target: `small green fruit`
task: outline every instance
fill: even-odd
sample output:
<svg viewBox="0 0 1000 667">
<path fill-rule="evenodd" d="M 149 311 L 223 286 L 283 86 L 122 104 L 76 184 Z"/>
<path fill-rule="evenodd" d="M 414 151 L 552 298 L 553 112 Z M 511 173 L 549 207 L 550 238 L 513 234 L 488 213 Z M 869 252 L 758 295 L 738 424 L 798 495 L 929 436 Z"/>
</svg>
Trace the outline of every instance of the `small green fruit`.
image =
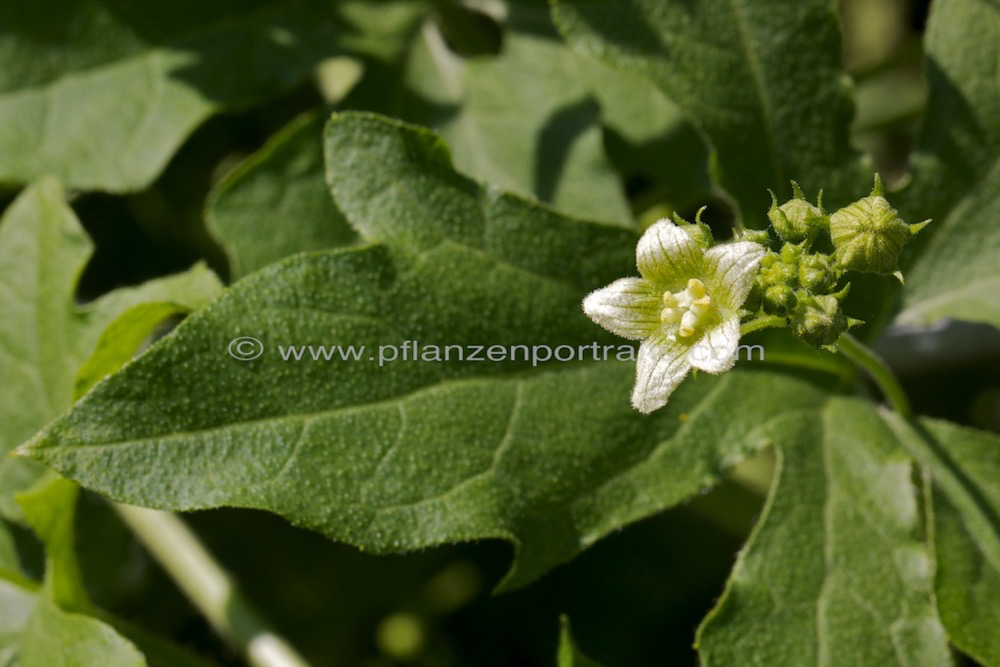
<svg viewBox="0 0 1000 667">
<path fill-rule="evenodd" d="M 795 334 L 809 344 L 817 348 L 833 344 L 848 328 L 848 322 L 841 308 L 838 299 L 831 295 L 809 296 L 800 300 L 793 323 L 793 330 Z"/>
<path fill-rule="evenodd" d="M 798 300 L 794 290 L 790 287 L 786 285 L 772 285 L 765 290 L 763 301 L 763 308 L 765 312 L 772 315 L 785 316 L 795 310 Z"/>
<path fill-rule="evenodd" d="M 841 269 L 863 272 L 889 274 L 898 272 L 898 259 L 906 242 L 930 221 L 909 225 L 899 218 L 897 211 L 886 200 L 880 178 L 877 174 L 871 195 L 837 211 L 830 216 L 830 230 L 835 249 L 834 260 Z"/>
</svg>

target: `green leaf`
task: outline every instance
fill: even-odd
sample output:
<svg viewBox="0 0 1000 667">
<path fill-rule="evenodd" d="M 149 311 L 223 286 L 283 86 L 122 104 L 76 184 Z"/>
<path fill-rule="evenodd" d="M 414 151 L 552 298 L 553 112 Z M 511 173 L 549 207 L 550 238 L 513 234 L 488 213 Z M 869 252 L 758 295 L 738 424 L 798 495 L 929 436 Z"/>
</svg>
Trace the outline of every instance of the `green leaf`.
<svg viewBox="0 0 1000 667">
<path fill-rule="evenodd" d="M 18 494 L 17 499 L 27 521 L 43 542 L 46 553 L 45 593 L 50 599 L 62 608 L 69 611 L 90 611 L 90 605 L 83 583 L 75 552 L 75 533 L 73 528 L 76 504 L 79 488 L 76 484 L 49 472 L 29 491 Z"/>
<path fill-rule="evenodd" d="M 19 649 L 19 640 L 35 611 L 37 595 L 29 586 L 22 585 L 22 581 L 17 578 L 12 578 L 5 572 L 0 575 L 0 666 L 16 665 Z"/>
<path fill-rule="evenodd" d="M 21 193 L 0 221 L 0 290 L 3 294 L 3 315 L 0 319 L 0 377 L 4 378 L 0 401 L 0 454 L 7 453 L 72 404 L 75 374 L 93 352 L 104 328 L 122 313 L 139 304 L 149 302 L 171 302 L 194 308 L 208 300 L 221 286 L 210 270 L 199 264 L 183 275 L 151 281 L 138 287 L 120 289 L 82 307 L 74 301 L 75 285 L 90 255 L 92 245 L 64 200 L 62 189 L 54 179 L 43 179 Z M 13 493 L 31 486 L 41 470 L 27 461 L 4 458 L 0 463 L 0 515 L 15 519 L 21 514 L 13 501 Z"/>
<path fill-rule="evenodd" d="M 22 667 L 50 667 L 57 665 L 68 667 L 92 667 L 96 665 L 111 667 L 145 667 L 146 661 L 138 650 L 108 625 L 96 619 L 80 614 L 65 611 L 42 596 L 37 602 L 35 610 L 20 640 L 20 658 L 17 664 Z"/>
<path fill-rule="evenodd" d="M 267 98 L 307 77 L 318 60 L 335 52 L 339 30 L 333 4 L 328 0 L 291 0 L 142 2 L 69 0 L 21 4 L 5 3 L 0 11 L 0 25 L 4 26 L 0 50 L 5 67 L 0 75 L 0 181 L 27 182 L 45 174 L 56 174 L 72 187 L 126 192 L 150 184 L 192 129 L 218 110 L 243 108 Z"/>
<path fill-rule="evenodd" d="M 77 374 L 75 381 L 74 398 L 81 397 L 102 378 L 116 371 L 133 356 L 150 335 L 156 326 L 174 316 L 190 312 L 187 307 L 167 302 L 155 302 L 136 305 L 127 310 L 109 325 L 101 334 L 94 352 Z"/>
<path fill-rule="evenodd" d="M 567 616 L 564 615 L 560 617 L 560 637 L 557 658 L 557 667 L 601 667 L 601 665 L 585 656 L 578 648 L 572 637 L 570 622 Z"/>
<path fill-rule="evenodd" d="M 50 472 L 30 490 L 17 496 L 27 521 L 42 540 L 46 553 L 45 585 L 36 595 L 31 582 L 21 580 L 18 573 L 6 573 L 0 584 L 0 597 L 4 603 L 0 613 L 0 621 L 6 626 L 0 634 L 0 653 L 5 659 L 20 665 L 73 665 L 144 666 L 146 662 L 142 655 L 132 644 L 104 622 L 79 612 L 94 613 L 84 588 L 75 551 L 74 517 L 79 486 Z"/>
<path fill-rule="evenodd" d="M 1000 250 L 1000 166 L 1000 129 L 995 120 L 1000 114 L 1000 95 L 995 64 L 1000 56 L 1000 8 L 995 3 L 972 0 L 954 0 L 934 4 L 927 27 L 926 46 L 930 99 L 917 151 L 912 159 L 913 181 L 904 193 L 901 210 L 911 223 L 933 217 L 933 221 L 916 239 L 917 249 L 911 265 L 905 270 L 906 280 L 898 322 L 923 325 L 947 317 L 983 322 L 1000 327 L 1000 271 L 996 259 Z"/>
<path fill-rule="evenodd" d="M 758 227 L 766 224 L 767 188 L 790 196 L 789 179 L 795 179 L 809 192 L 824 188 L 824 201 L 837 205 L 855 199 L 858 191 L 870 183 L 870 175 L 864 175 L 858 155 L 850 148 L 848 132 L 853 110 L 841 64 L 841 41 L 834 4 L 826 0 L 713 0 L 665 3 L 658 0 L 558 0 L 554 7 L 555 22 L 568 42 L 616 67 L 648 76 L 704 133 L 713 150 L 716 181 L 735 199 L 745 223 Z"/>
<path fill-rule="evenodd" d="M 921 513 L 911 478 L 911 462 L 870 403 L 849 399 L 832 399 L 818 412 L 794 415 L 775 424 L 770 434 L 779 445 L 780 462 L 763 515 L 739 557 L 723 597 L 699 630 L 698 644 L 705 667 L 716 665 L 905 665 L 914 667 L 951 664 L 946 637 L 933 605 L 934 566 L 923 533 Z"/>
<path fill-rule="evenodd" d="M 634 269 L 634 231 L 582 222 L 481 186 L 455 173 L 441 139 L 426 131 L 364 114 L 345 114 L 333 117 L 327 129 L 327 162 L 337 204 L 356 228 L 387 245 L 300 255 L 267 267 L 240 282 L 90 394 L 20 451 L 95 490 L 130 504 L 182 510 L 230 505 L 266 509 L 341 540 L 378 552 L 407 550 L 444 542 L 500 537 L 515 544 L 518 557 L 503 586 L 523 585 L 618 527 L 674 504 L 707 486 L 747 453 L 767 444 L 761 425 L 821 403 L 825 393 L 801 378 L 760 369 L 691 379 L 674 395 L 668 408 L 648 418 L 636 414 L 627 403 L 635 366 L 613 360 L 533 365 L 520 354 L 508 361 L 412 360 L 378 364 L 379 346 L 415 341 L 423 345 L 586 346 L 619 344 L 584 318 L 579 303 L 586 292 Z M 357 361 L 283 361 L 278 346 L 309 345 L 367 345 Z M 226 352 L 231 340 L 252 335 L 265 346 L 260 358 L 241 362 Z"/>
<path fill-rule="evenodd" d="M 923 420 L 917 423 L 903 419 L 897 413 L 885 412 L 884 418 L 901 443 L 932 477 L 936 486 L 963 516 L 963 520 L 984 556 L 994 569 L 1000 570 L 1000 504 L 996 500 L 996 480 L 982 474 L 995 465 L 1000 452 L 996 439 L 971 429 L 963 430 L 946 422 Z M 970 456 L 968 452 L 975 452 L 987 458 L 980 462 Z"/>
<path fill-rule="evenodd" d="M 382 63 L 396 61 L 405 54 L 415 33 L 428 12 L 429 3 L 424 0 L 339 0 L 337 7 L 346 28 L 340 39 L 346 48 L 360 55 Z"/>
<path fill-rule="evenodd" d="M 471 257 L 484 253 L 528 272 L 540 274 L 543 282 L 583 292 L 634 269 L 635 231 L 606 225 L 586 223 L 531 204 L 515 196 L 487 188 L 455 172 L 448 148 L 438 135 L 372 114 L 347 113 L 334 115 L 327 126 L 326 141 L 327 180 L 338 206 L 365 238 L 386 243 L 411 256 L 453 245 L 455 250 L 467 248 Z M 578 303 L 567 314 L 565 319 L 586 322 Z"/>
<path fill-rule="evenodd" d="M 0 665 L 17 664 L 79 664 L 122 665 L 145 664 L 125 638 L 134 642 L 149 657 L 151 664 L 175 667 L 206 667 L 212 663 L 155 635 L 93 609 L 84 590 L 74 547 L 75 506 L 79 488 L 76 484 L 50 473 L 29 491 L 17 495 L 28 521 L 43 540 L 46 552 L 46 571 L 44 588 L 25 577 L 16 558 L 0 565 Z M 93 654 L 79 654 L 78 649 L 81 641 L 95 646 Z M 82 612 L 99 617 L 88 619 Z"/>
<path fill-rule="evenodd" d="M 323 179 L 322 118 L 311 114 L 299 118 L 270 140 L 266 146 L 252 156 L 220 183 L 210 194 L 206 209 L 207 222 L 228 253 L 231 277 L 236 279 L 296 252 L 336 248 L 351 244 L 357 235 L 335 206 Z"/>
<path fill-rule="evenodd" d="M 545 8 L 514 3 L 501 55 L 466 60 L 452 52 L 433 22 L 426 23 L 415 43 L 407 64 L 406 82 L 419 99 L 405 101 L 399 110 L 402 117 L 436 129 L 452 148 L 457 169 L 509 191 L 536 198 L 572 215 L 627 224 L 632 218 L 621 183 L 605 157 L 600 123 L 601 111 L 588 84 L 601 64 L 579 57 L 558 41 Z M 633 82 L 627 93 L 648 96 L 641 81 L 626 77 L 618 84 L 622 88 Z M 657 122 L 656 107 L 641 122 Z"/>
<path fill-rule="evenodd" d="M 988 562 L 964 523 L 961 515 L 941 492 L 935 492 L 934 497 L 935 545 L 938 556 L 936 591 L 942 621 L 953 644 L 981 664 L 990 667 L 1000 665 L 1000 642 L 996 630 L 996 619 L 1000 617 L 1000 572 Z"/>
<path fill-rule="evenodd" d="M 165 667 L 210 667 L 216 664 L 168 641 L 123 621 L 102 615 L 99 619 L 62 610 L 44 595 L 39 595 L 39 585 L 16 572 L 0 571 L 0 665 L 31 664 L 17 661 L 30 660 L 46 667 L 54 664 L 73 665 L 108 665 L 112 667 L 145 663 L 135 661 L 136 651 L 127 642 L 132 641 L 148 658 L 150 664 Z M 81 639 L 86 643 L 98 646 L 93 653 L 85 655 L 87 662 L 79 663 L 78 645 Z M 39 627 L 54 630 L 48 636 Z M 21 657 L 22 649 L 28 652 L 28 658 Z"/>
<path fill-rule="evenodd" d="M 917 430 L 910 429 L 900 435 L 901 442 L 909 443 L 934 480 L 934 539 L 938 565 L 936 588 L 941 617 L 952 643 L 984 665 L 1000 665 L 1000 642 L 996 630 L 996 619 L 1000 617 L 1000 485 L 1000 436 L 954 425 L 943 421 L 923 419 Z M 897 418 L 892 418 L 891 425 L 898 432 L 906 426 Z M 914 436 L 923 438 L 914 443 Z"/>
</svg>

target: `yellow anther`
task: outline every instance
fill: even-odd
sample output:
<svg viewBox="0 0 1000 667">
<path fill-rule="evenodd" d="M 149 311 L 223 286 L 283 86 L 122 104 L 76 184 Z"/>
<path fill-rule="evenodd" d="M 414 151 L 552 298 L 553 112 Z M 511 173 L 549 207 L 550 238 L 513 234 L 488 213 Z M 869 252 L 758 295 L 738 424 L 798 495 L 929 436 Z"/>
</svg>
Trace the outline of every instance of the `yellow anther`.
<svg viewBox="0 0 1000 667">
<path fill-rule="evenodd" d="M 707 294 L 704 284 L 698 278 L 690 278 L 687 284 L 687 291 L 693 299 L 699 299 Z"/>
<path fill-rule="evenodd" d="M 665 307 L 661 310 L 660 319 L 664 325 L 677 326 L 676 335 L 683 338 L 691 337 L 701 330 L 712 309 L 712 302 L 702 281 L 696 278 L 692 278 L 687 281 L 686 289 L 679 292 L 673 292 L 667 291 L 663 293 L 662 300 Z"/>
<path fill-rule="evenodd" d="M 693 301 L 690 306 L 690 309 L 696 312 L 700 315 L 707 313 L 711 307 L 711 298 L 706 295 Z"/>
</svg>

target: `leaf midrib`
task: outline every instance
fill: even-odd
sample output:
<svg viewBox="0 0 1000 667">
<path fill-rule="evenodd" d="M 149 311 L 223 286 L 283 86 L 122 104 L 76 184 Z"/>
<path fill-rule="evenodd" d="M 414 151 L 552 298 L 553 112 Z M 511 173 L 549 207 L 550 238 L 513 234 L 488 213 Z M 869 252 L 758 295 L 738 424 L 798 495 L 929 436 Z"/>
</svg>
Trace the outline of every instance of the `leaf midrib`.
<svg viewBox="0 0 1000 667">
<path fill-rule="evenodd" d="M 306 424 L 328 417 L 392 405 L 418 397 L 425 392 L 441 391 L 459 385 L 473 386 L 480 384 L 488 388 L 493 382 L 521 382 L 528 378 L 547 373 L 558 372 L 556 368 L 577 369 L 591 367 L 597 364 L 624 364 L 632 362 L 618 361 L 586 361 L 548 363 L 532 368 L 514 370 L 504 375 L 450 378 L 417 387 L 397 395 L 360 403 L 339 406 L 317 411 L 257 418 L 206 428 L 201 428 L 155 436 L 100 442 L 74 441 L 72 448 L 104 449 L 128 445 L 141 445 L 155 442 L 160 443 L 205 436 L 232 429 L 251 428 L 259 425 L 278 424 L 285 422 Z M 52 434 L 47 428 L 22 446 L 23 450 L 40 452 L 48 449 L 60 449 L 66 446 L 61 444 L 45 444 Z M 78 407 L 94 402 L 113 402 L 93 398 L 93 393 L 78 403 Z"/>
<path fill-rule="evenodd" d="M 768 155 L 776 186 L 783 187 L 786 182 L 784 171 L 778 158 L 777 144 L 772 123 L 772 112 L 770 100 L 766 94 L 764 75 L 758 58 L 752 48 L 749 31 L 745 17 L 739 5 L 739 0 L 728 0 L 737 30 L 741 47 L 749 70 L 758 102 L 764 134 L 764 138 L 768 148 Z"/>
</svg>

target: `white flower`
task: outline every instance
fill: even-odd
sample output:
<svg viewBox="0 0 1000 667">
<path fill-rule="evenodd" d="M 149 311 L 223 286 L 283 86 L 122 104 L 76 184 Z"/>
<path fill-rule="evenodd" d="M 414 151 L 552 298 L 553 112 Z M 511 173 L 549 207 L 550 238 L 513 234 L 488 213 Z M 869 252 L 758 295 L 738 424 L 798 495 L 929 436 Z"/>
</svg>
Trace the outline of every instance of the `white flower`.
<svg viewBox="0 0 1000 667">
<path fill-rule="evenodd" d="M 584 312 L 599 325 L 620 336 L 642 341 L 637 358 L 637 375 L 631 403 L 640 412 L 649 413 L 665 405 L 669 396 L 692 368 L 718 374 L 730 369 L 735 363 L 740 333 L 740 310 L 753 284 L 759 262 L 766 252 L 758 242 L 742 241 L 721 244 L 706 250 L 682 227 L 664 218 L 651 226 L 640 239 L 637 248 L 637 267 L 642 278 L 623 278 L 588 295 L 583 302 Z"/>
</svg>

